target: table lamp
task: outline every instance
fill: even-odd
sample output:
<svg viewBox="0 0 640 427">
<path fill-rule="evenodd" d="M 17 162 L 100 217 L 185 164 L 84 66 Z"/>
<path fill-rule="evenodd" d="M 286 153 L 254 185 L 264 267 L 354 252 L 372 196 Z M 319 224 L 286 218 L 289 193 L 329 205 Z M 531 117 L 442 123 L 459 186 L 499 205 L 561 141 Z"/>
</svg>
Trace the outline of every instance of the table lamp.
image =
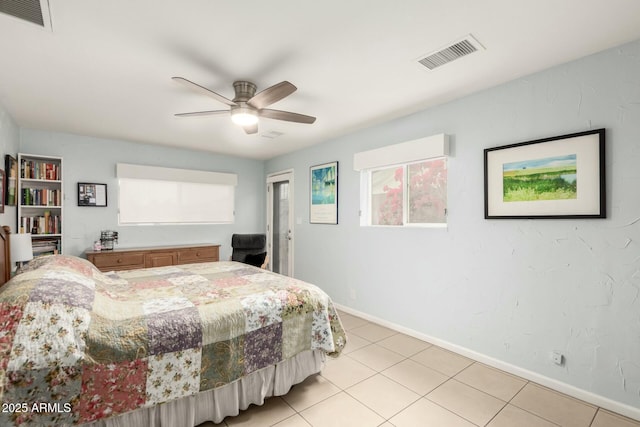
<svg viewBox="0 0 640 427">
<path fill-rule="evenodd" d="M 12 264 L 16 264 L 17 266 L 16 274 L 20 273 L 24 262 L 29 261 L 33 259 L 33 250 L 32 246 L 31 233 L 23 233 L 19 234 L 10 234 L 10 255 Z"/>
</svg>

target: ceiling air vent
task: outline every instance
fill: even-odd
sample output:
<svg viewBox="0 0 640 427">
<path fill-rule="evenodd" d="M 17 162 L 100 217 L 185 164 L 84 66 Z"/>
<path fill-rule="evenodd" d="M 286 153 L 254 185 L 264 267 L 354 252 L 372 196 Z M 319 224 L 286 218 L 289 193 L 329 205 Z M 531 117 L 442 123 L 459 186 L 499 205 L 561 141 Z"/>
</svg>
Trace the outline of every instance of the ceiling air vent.
<svg viewBox="0 0 640 427">
<path fill-rule="evenodd" d="M 37 25 L 43 28 L 51 29 L 51 25 L 48 0 L 0 0 L 0 12 L 7 14 L 25 21 L 27 21 Z"/>
<path fill-rule="evenodd" d="M 263 133 L 261 135 L 263 138 L 274 139 L 280 136 L 284 135 L 284 133 L 279 131 L 271 130 L 271 131 Z"/>
<path fill-rule="evenodd" d="M 461 40 L 445 47 L 435 52 L 429 54 L 423 58 L 418 60 L 418 62 L 430 70 L 432 70 L 476 51 L 485 49 L 473 36 L 469 35 Z"/>
</svg>

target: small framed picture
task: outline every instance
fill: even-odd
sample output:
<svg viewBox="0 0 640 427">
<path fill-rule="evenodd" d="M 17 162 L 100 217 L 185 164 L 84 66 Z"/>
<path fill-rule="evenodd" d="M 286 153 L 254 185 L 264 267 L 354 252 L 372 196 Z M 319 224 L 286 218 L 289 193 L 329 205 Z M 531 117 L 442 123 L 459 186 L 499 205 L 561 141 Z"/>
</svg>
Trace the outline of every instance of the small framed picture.
<svg viewBox="0 0 640 427">
<path fill-rule="evenodd" d="M 588 131 L 502 146 L 484 150 L 485 218 L 521 218 L 548 219 L 571 218 L 606 218 L 605 169 L 605 128 Z"/>
<path fill-rule="evenodd" d="M 5 199 L 5 195 L 6 189 L 5 191 L 6 183 L 5 172 L 2 170 L 0 170 L 0 213 L 4 213 Z"/>
<path fill-rule="evenodd" d="M 107 207 L 107 185 L 98 183 L 84 183 L 78 182 L 78 206 L 97 207 Z"/>
<path fill-rule="evenodd" d="M 310 223 L 321 224 L 338 224 L 338 161 L 310 167 Z"/>
<path fill-rule="evenodd" d="M 17 202 L 17 169 L 17 160 L 12 156 L 7 154 L 5 157 L 6 186 L 5 187 L 5 205 L 10 206 L 16 206 Z"/>
</svg>

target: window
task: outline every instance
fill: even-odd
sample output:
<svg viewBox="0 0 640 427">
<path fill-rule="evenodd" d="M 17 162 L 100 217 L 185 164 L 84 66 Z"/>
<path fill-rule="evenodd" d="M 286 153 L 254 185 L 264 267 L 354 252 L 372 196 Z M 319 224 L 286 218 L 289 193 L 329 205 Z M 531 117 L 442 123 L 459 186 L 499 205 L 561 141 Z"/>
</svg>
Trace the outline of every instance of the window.
<svg viewBox="0 0 640 427">
<path fill-rule="evenodd" d="M 163 224 L 234 223 L 234 197 L 237 175 L 231 174 L 205 171 L 187 170 L 125 164 L 117 164 L 117 173 L 119 180 L 119 225 Z"/>
<path fill-rule="evenodd" d="M 442 134 L 354 154 L 354 169 L 361 172 L 361 226 L 445 226 L 447 210 L 447 170 L 448 136 Z"/>
<path fill-rule="evenodd" d="M 418 162 L 372 170 L 363 172 L 364 187 L 366 196 L 365 205 L 363 211 L 362 225 L 386 225 L 391 226 L 437 224 L 446 224 L 446 202 L 447 166 L 445 157 Z M 366 195 L 366 188 L 370 189 Z"/>
</svg>

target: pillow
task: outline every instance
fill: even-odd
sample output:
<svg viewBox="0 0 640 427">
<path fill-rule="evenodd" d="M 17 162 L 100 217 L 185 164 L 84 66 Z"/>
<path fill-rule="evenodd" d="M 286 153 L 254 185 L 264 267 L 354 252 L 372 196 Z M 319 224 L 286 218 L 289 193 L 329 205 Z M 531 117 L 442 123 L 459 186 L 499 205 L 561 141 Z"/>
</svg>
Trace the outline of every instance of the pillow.
<svg viewBox="0 0 640 427">
<path fill-rule="evenodd" d="M 262 252 L 264 253 L 254 254 L 247 254 L 244 263 L 249 264 L 257 267 L 261 267 L 265 260 L 267 252 Z"/>
<path fill-rule="evenodd" d="M 37 257 L 32 260 L 22 267 L 21 272 L 31 271 L 42 268 L 46 269 L 52 267 L 67 268 L 71 270 L 76 271 L 86 276 L 91 277 L 100 272 L 95 266 L 87 260 L 78 257 L 67 255 L 58 254 L 54 255 L 48 255 Z"/>
</svg>

